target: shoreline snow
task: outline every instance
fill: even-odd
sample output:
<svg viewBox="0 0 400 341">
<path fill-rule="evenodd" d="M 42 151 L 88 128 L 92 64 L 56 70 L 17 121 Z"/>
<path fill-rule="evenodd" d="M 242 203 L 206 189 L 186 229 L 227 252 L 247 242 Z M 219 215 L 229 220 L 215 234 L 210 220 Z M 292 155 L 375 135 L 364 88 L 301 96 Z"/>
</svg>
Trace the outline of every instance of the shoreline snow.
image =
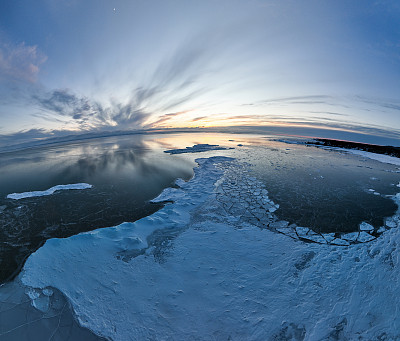
<svg viewBox="0 0 400 341">
<path fill-rule="evenodd" d="M 351 154 L 358 155 L 364 157 L 384 163 L 400 166 L 400 158 L 384 154 L 379 154 L 357 149 L 353 149 L 322 145 L 312 144 L 308 144 L 321 149 L 329 150 L 342 151 Z M 307 142 L 303 138 L 302 140 L 296 139 L 291 140 L 283 139 L 271 139 L 272 141 L 281 142 L 287 144 L 294 144 L 303 145 Z"/>
<path fill-rule="evenodd" d="M 42 196 L 46 196 L 54 194 L 56 191 L 65 190 L 76 190 L 89 189 L 93 187 L 92 185 L 85 183 L 75 183 L 77 184 L 57 185 L 52 187 L 46 190 L 42 191 L 33 191 L 20 193 L 16 193 L 8 194 L 7 197 L 9 199 L 19 200 L 25 198 L 38 197 Z"/>
<path fill-rule="evenodd" d="M 378 154 L 360 150 L 340 148 L 339 150 L 342 150 L 347 152 L 348 153 L 361 156 L 378 161 L 384 163 L 400 166 L 400 158 L 395 157 L 383 154 Z"/>
</svg>

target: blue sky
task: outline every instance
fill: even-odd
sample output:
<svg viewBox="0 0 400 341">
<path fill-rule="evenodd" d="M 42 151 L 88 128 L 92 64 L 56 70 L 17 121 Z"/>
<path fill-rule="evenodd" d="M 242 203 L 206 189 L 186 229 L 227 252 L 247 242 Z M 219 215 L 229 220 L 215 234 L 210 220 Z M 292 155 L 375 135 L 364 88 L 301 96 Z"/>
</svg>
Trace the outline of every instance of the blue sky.
<svg viewBox="0 0 400 341">
<path fill-rule="evenodd" d="M 235 125 L 291 126 L 325 128 L 400 138 L 400 3 L 396 1 L 294 1 L 229 0 L 191 1 L 61 0 L 26 1 L 1 1 L 0 8 L 0 135 L 18 138 L 23 135 L 35 138 L 68 133 L 172 127 L 201 127 Z"/>
</svg>

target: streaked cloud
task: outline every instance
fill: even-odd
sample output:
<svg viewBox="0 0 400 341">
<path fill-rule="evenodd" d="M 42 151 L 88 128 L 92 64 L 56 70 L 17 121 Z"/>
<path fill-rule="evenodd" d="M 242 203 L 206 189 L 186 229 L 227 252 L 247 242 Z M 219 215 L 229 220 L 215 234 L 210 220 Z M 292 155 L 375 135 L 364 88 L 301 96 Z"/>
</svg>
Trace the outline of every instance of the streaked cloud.
<svg viewBox="0 0 400 341">
<path fill-rule="evenodd" d="M 45 114 L 36 113 L 35 115 L 46 120 L 52 120 L 56 117 L 66 117 L 73 121 L 72 127 L 87 131 L 88 130 L 97 130 L 102 128 L 125 127 L 125 129 L 132 129 L 141 127 L 150 114 L 146 112 L 137 105 L 134 97 L 130 99 L 125 103 L 118 103 L 114 102 L 107 106 L 83 96 L 79 96 L 66 89 L 59 89 L 44 94 L 32 96 L 32 99 Z"/>
<path fill-rule="evenodd" d="M 192 111 L 190 110 L 187 110 L 183 111 L 172 113 L 165 114 L 159 117 L 157 120 L 150 123 L 145 126 L 144 128 L 157 128 L 162 127 L 164 123 L 171 121 L 171 119 L 181 116 L 190 112 Z"/>
</svg>

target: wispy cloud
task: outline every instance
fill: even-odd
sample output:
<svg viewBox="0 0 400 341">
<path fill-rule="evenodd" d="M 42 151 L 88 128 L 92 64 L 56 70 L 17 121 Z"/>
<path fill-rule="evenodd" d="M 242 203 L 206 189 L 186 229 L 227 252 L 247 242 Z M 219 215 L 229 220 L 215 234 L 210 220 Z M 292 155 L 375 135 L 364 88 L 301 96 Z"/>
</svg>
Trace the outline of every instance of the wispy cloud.
<svg viewBox="0 0 400 341">
<path fill-rule="evenodd" d="M 192 119 L 191 122 L 195 122 L 209 118 L 208 116 L 200 116 L 202 117 L 197 117 Z"/>
<path fill-rule="evenodd" d="M 0 36 L 0 79 L 4 81 L 8 81 L 12 80 L 29 82 L 32 83 L 36 82 L 39 72 L 41 64 L 45 62 L 47 58 L 38 48 L 36 45 L 32 46 L 28 46 L 24 42 L 17 44 L 7 43 Z"/>
<path fill-rule="evenodd" d="M 322 111 L 308 111 L 308 113 L 315 114 L 320 114 L 336 116 L 351 116 L 348 114 L 340 113 L 336 112 Z"/>
<path fill-rule="evenodd" d="M 145 128 L 162 127 L 164 123 L 169 121 L 172 119 L 190 112 L 192 110 L 185 110 L 183 111 L 165 114 L 160 117 L 155 121 L 152 122 L 148 124 L 143 128 Z"/>
<path fill-rule="evenodd" d="M 368 98 L 364 96 L 355 96 L 355 99 L 370 106 L 370 105 L 374 105 L 378 107 L 395 111 L 400 111 L 400 101 L 398 100 L 393 100 L 377 98 Z"/>
<path fill-rule="evenodd" d="M 322 95 L 307 95 L 303 96 L 296 96 L 286 97 L 272 98 L 259 101 L 252 103 L 245 103 L 241 105 L 245 106 L 263 105 L 276 104 L 316 104 L 325 103 L 333 98 L 332 96 Z"/>
</svg>

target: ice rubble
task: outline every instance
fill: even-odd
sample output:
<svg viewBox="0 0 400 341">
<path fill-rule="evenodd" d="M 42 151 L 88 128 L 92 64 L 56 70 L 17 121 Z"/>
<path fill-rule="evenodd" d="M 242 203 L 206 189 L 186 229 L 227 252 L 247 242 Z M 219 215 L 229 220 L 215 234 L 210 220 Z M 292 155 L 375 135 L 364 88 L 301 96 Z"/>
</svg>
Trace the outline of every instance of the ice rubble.
<svg viewBox="0 0 400 341">
<path fill-rule="evenodd" d="M 307 227 L 301 227 L 286 221 L 279 221 L 274 213 L 280 206 L 269 199 L 267 190 L 263 184 L 255 178 L 247 176 L 247 171 L 251 166 L 247 164 L 236 162 L 231 162 L 225 168 L 224 177 L 217 181 L 217 199 L 228 214 L 238 217 L 241 220 L 263 228 L 268 228 L 272 230 L 286 235 L 292 238 L 323 244 L 344 245 L 346 246 L 351 244 L 368 242 L 374 239 L 387 229 L 395 227 L 400 223 L 398 220 L 387 220 L 385 226 L 377 229 L 363 221 L 359 226 L 359 231 L 355 233 L 344 234 L 324 233 L 318 233 Z M 393 198 L 398 204 L 400 198 Z"/>
<path fill-rule="evenodd" d="M 187 147 L 183 149 L 177 149 L 167 150 L 163 152 L 173 154 L 192 153 L 202 152 L 216 150 L 220 150 L 235 149 L 233 148 L 222 147 L 218 145 L 202 144 L 196 144 L 191 147 Z"/>
<path fill-rule="evenodd" d="M 179 182 L 180 189 L 164 191 L 155 201 L 174 201 L 154 214 L 133 223 L 125 223 L 115 227 L 105 228 L 64 239 L 51 239 L 28 259 L 20 277 L 23 283 L 38 290 L 51 286 L 59 289 L 68 297 L 80 323 L 101 335 L 114 340 L 171 339 L 214 339 L 289 340 L 356 339 L 363 340 L 400 338 L 399 258 L 400 230 L 393 228 L 369 243 L 343 247 L 301 242 L 298 236 L 315 238 L 307 228 L 289 226 L 287 222 L 278 221 L 269 208 L 277 206 L 268 199 L 266 189 L 253 186 L 257 181 L 247 177 L 248 186 L 245 193 L 250 189 L 256 198 L 253 204 L 247 194 L 249 205 L 233 200 L 233 207 L 227 207 L 226 195 L 237 199 L 241 192 L 236 190 L 230 172 L 242 166 L 227 158 L 198 159 L 200 167 L 195 170 L 195 177 L 189 182 Z M 157 230 L 179 231 L 164 262 L 155 262 L 155 250 L 160 245 L 148 244 L 149 236 Z M 267 218 L 268 228 L 256 228 L 262 224 L 257 210 L 241 216 L 236 215 L 242 208 L 251 207 L 255 203 L 268 211 Z M 289 229 L 295 239 L 276 232 Z M 399 225 L 399 212 L 388 221 Z M 317 235 L 331 242 L 335 235 Z M 356 241 L 363 230 L 348 238 Z M 338 239 L 337 244 L 350 244 L 346 239 Z M 123 259 L 122 254 L 132 256 Z"/>
<path fill-rule="evenodd" d="M 50 195 L 54 194 L 54 192 L 61 190 L 74 190 L 87 189 L 92 188 L 92 185 L 85 183 L 75 183 L 77 184 L 57 185 L 52 187 L 44 191 L 33 191 L 29 192 L 17 193 L 8 194 L 7 197 L 9 199 L 13 199 L 17 200 L 25 198 L 37 197 Z"/>
</svg>

